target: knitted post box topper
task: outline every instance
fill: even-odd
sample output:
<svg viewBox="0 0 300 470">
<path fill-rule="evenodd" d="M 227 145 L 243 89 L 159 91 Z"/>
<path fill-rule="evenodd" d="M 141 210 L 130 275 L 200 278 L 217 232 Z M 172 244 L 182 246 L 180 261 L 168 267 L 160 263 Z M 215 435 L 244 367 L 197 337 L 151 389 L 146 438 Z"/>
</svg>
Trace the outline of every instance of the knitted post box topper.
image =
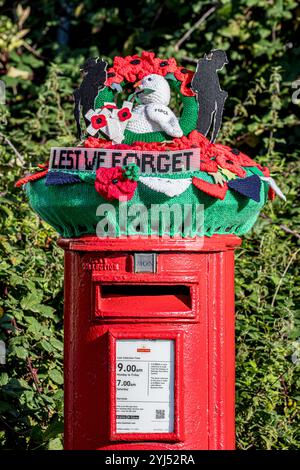
<svg viewBox="0 0 300 470">
<path fill-rule="evenodd" d="M 103 226 L 104 208 L 111 207 L 112 211 L 107 217 L 107 224 L 113 227 L 116 236 L 137 234 L 135 228 L 139 226 L 139 235 L 200 236 L 218 234 L 244 234 L 252 227 L 268 197 L 273 200 L 275 193 L 284 199 L 284 196 L 267 170 L 239 150 L 211 142 L 195 128 L 201 123 L 210 121 L 202 115 L 213 106 L 200 107 L 202 102 L 211 103 L 218 98 L 220 87 L 218 79 L 214 78 L 216 97 L 204 96 L 206 88 L 202 82 L 198 67 L 194 81 L 194 72 L 178 65 L 174 58 L 163 59 L 150 52 L 143 52 L 139 55 L 115 58 L 112 65 L 107 67 L 105 62 L 93 59 L 89 72 L 89 81 L 93 84 L 86 100 L 84 95 L 88 81 L 77 94 L 76 109 L 77 129 L 82 132 L 77 113 L 82 108 L 88 135 L 79 147 L 52 148 L 49 162 L 33 175 L 28 175 L 17 182 L 17 186 L 25 185 L 32 208 L 64 237 L 76 237 L 86 234 L 95 234 L 100 222 Z M 200 225 L 193 214 L 188 232 L 178 220 L 178 209 L 181 215 L 180 222 L 189 218 L 186 207 L 197 208 L 201 206 L 205 211 Z M 215 118 L 212 138 L 215 139 L 221 117 L 222 105 Z M 216 74 L 215 68 L 209 65 L 206 71 L 207 78 L 210 70 Z M 159 219 L 153 224 L 153 206 Z M 126 221 L 120 219 L 124 214 L 124 206 L 128 211 Z M 101 77 L 91 75 L 101 68 Z M 214 51 L 208 58 L 223 55 Z M 106 76 L 103 80 L 104 69 Z"/>
</svg>

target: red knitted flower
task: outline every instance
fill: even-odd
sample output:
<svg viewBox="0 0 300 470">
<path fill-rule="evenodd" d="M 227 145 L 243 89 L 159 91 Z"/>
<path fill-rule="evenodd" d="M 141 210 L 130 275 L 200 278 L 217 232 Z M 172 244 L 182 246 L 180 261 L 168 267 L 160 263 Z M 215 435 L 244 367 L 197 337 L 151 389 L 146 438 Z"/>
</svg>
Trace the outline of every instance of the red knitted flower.
<svg viewBox="0 0 300 470">
<path fill-rule="evenodd" d="M 186 74 L 185 75 L 180 88 L 182 94 L 186 96 L 195 96 L 195 94 L 191 88 L 191 84 L 194 73 L 190 71 Z"/>
<path fill-rule="evenodd" d="M 120 167 L 113 168 L 99 168 L 96 173 L 95 188 L 98 193 L 103 197 L 108 200 L 115 200 L 125 199 L 129 200 L 132 198 L 137 187 L 137 182 L 124 177 L 124 170 Z"/>
<path fill-rule="evenodd" d="M 136 81 L 153 72 L 154 58 L 155 57 L 154 53 L 148 52 L 142 52 L 141 57 L 136 54 L 132 56 L 128 56 L 124 58 L 120 57 L 115 57 L 113 69 L 116 74 L 121 76 L 127 81 L 132 83 Z"/>
<path fill-rule="evenodd" d="M 133 83 L 144 78 L 146 76 L 153 73 L 165 76 L 169 73 L 174 73 L 175 77 L 182 83 L 181 88 L 181 92 L 186 96 L 195 96 L 191 89 L 191 81 L 194 74 L 193 72 L 183 67 L 178 67 L 176 60 L 173 58 L 163 59 L 156 57 L 154 53 L 144 51 L 139 55 L 128 56 L 124 58 L 119 56 L 114 58 L 113 66 L 107 70 L 107 75 L 106 86 L 112 86 L 113 83 L 120 83 L 124 80 L 128 82 Z"/>
<path fill-rule="evenodd" d="M 257 163 L 245 154 L 239 150 L 235 148 L 231 148 L 228 146 L 220 144 L 215 144 L 215 147 L 219 153 L 220 153 L 227 156 L 228 158 L 233 160 L 235 164 L 242 166 L 249 167 L 255 166 L 262 170 L 262 166 Z"/>
<path fill-rule="evenodd" d="M 191 74 L 194 75 L 194 73 L 184 67 L 177 67 L 177 68 L 174 72 L 175 78 L 182 82 L 187 78 L 185 77 Z"/>
<path fill-rule="evenodd" d="M 230 170 L 233 173 L 240 177 L 242 177 L 246 176 L 246 171 L 241 167 L 239 163 L 235 157 L 232 153 L 228 154 L 224 149 L 217 148 L 217 145 L 215 145 L 216 155 L 216 160 L 218 165 L 222 168 Z"/>
<path fill-rule="evenodd" d="M 209 140 L 202 134 L 196 130 L 192 130 L 188 136 L 189 141 L 192 146 L 199 147 L 203 152 L 211 145 Z"/>
<path fill-rule="evenodd" d="M 110 86 L 114 83 L 121 83 L 124 79 L 123 80 L 123 75 L 119 73 L 118 72 L 115 68 L 112 67 L 107 70 L 107 79 L 105 83 L 106 86 Z"/>
<path fill-rule="evenodd" d="M 129 108 L 126 107 L 121 109 L 118 112 L 118 116 L 120 121 L 123 122 L 131 118 L 132 116 L 131 112 L 130 112 Z"/>
<path fill-rule="evenodd" d="M 143 67 L 154 69 L 153 68 L 155 58 L 155 54 L 153 52 L 143 51 L 142 52 L 141 56 L 143 63 Z"/>
<path fill-rule="evenodd" d="M 91 123 L 93 128 L 95 129 L 99 129 L 107 125 L 107 121 L 105 115 L 101 114 L 97 114 L 99 115 L 93 115 L 91 118 Z"/>
<path fill-rule="evenodd" d="M 137 78 L 139 73 L 143 70 L 143 61 L 138 55 L 135 55 L 131 56 L 127 56 L 125 59 L 125 63 L 122 68 L 123 73 L 126 80 L 130 82 L 135 82 Z"/>
<path fill-rule="evenodd" d="M 200 153 L 200 170 L 206 172 L 212 173 L 216 173 L 218 170 L 218 166 L 216 161 L 216 157 L 207 155 L 208 154 L 201 155 Z"/>
<path fill-rule="evenodd" d="M 105 139 L 89 136 L 84 142 L 84 147 L 89 148 L 105 148 L 111 142 L 109 142 Z"/>
<path fill-rule="evenodd" d="M 154 59 L 153 69 L 153 73 L 154 73 L 165 76 L 169 73 L 174 73 L 177 69 L 177 64 L 175 58 L 163 59 L 157 57 L 157 58 Z"/>
</svg>

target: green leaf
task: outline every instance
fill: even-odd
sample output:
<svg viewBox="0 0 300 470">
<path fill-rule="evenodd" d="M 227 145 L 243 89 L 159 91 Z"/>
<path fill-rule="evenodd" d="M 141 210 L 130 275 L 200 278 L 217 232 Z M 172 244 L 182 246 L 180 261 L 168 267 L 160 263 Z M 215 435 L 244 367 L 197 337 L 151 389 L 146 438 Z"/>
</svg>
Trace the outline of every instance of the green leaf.
<svg viewBox="0 0 300 470">
<path fill-rule="evenodd" d="M 54 337 L 51 337 L 50 340 L 51 345 L 53 345 L 57 350 L 62 351 L 63 351 L 63 342 L 58 339 Z"/>
<path fill-rule="evenodd" d="M 37 306 L 39 306 L 43 296 L 42 292 L 38 291 L 33 291 L 35 292 L 29 292 L 21 301 L 21 307 L 23 310 L 27 310 L 36 311 Z"/>
<path fill-rule="evenodd" d="M 44 305 L 40 304 L 42 305 L 37 306 L 37 310 L 43 317 L 50 318 L 52 317 L 54 312 L 56 311 L 56 309 L 50 306 Z"/>
<path fill-rule="evenodd" d="M 13 351 L 16 356 L 21 359 L 26 359 L 28 357 L 29 353 L 24 347 L 20 346 L 18 348 L 18 346 L 13 348 Z"/>
<path fill-rule="evenodd" d="M 64 430 L 63 420 L 61 419 L 54 418 L 50 423 L 49 427 L 48 428 L 45 432 L 44 436 L 45 440 L 54 440 L 52 439 L 59 437 L 57 436 L 61 436 Z"/>
<path fill-rule="evenodd" d="M 54 351 L 54 349 L 52 345 L 48 340 L 42 339 L 39 344 L 40 344 L 41 347 L 46 351 L 50 353 L 53 353 Z"/>
<path fill-rule="evenodd" d="M 3 386 L 7 384 L 9 379 L 9 377 L 7 373 L 5 372 L 1 372 L 0 375 L 0 386 Z"/>
<path fill-rule="evenodd" d="M 61 372 L 59 370 L 55 369 L 51 369 L 50 371 L 49 369 L 49 376 L 53 381 L 59 385 L 63 384 L 63 376 Z"/>
<path fill-rule="evenodd" d="M 48 444 L 48 450 L 63 450 L 62 440 L 59 438 L 50 439 L 50 440 Z"/>
<path fill-rule="evenodd" d="M 31 332 L 34 334 L 39 333 L 41 329 L 41 325 L 40 324 L 36 318 L 31 316 L 26 316 L 25 319 L 26 322 L 28 323 L 30 332 Z"/>
<path fill-rule="evenodd" d="M 4 401 L 0 400 L 0 413 L 1 413 L 5 414 L 3 413 L 9 412 L 13 410 L 13 406 L 6 401 Z"/>
</svg>

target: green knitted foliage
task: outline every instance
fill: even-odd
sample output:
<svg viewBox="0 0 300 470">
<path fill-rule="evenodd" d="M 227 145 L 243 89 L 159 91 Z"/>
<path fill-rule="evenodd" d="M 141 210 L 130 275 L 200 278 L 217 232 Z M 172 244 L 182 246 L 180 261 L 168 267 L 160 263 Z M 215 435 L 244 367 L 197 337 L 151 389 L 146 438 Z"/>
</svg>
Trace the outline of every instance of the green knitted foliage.
<svg viewBox="0 0 300 470">
<path fill-rule="evenodd" d="M 171 90 L 179 94 L 181 101 L 183 105 L 183 109 L 179 120 L 180 126 L 184 134 L 187 135 L 196 128 L 198 111 L 198 106 L 196 98 L 183 95 L 180 91 L 181 83 L 179 80 L 169 80 L 169 83 Z M 142 134 L 134 133 L 126 129 L 122 143 L 130 145 L 135 142 L 161 142 L 170 139 L 170 136 L 163 132 L 140 133 Z M 100 108 L 104 105 L 104 102 L 114 102 L 114 93 L 110 88 L 106 87 L 100 91 L 96 97 L 94 105 L 95 109 Z"/>
<path fill-rule="evenodd" d="M 119 205 L 118 201 L 108 201 L 102 198 L 95 190 L 91 177 L 89 182 L 58 186 L 45 186 L 45 178 L 26 185 L 26 191 L 32 207 L 40 216 L 44 220 L 52 226 L 64 237 L 77 237 L 83 235 L 96 233 L 96 225 L 102 218 L 96 215 L 96 210 L 100 204 L 112 204 L 116 211 L 116 221 L 113 222 L 116 227 L 116 236 L 133 234 L 124 227 L 120 229 L 118 223 Z M 260 202 L 258 203 L 241 195 L 229 189 L 224 200 L 216 199 L 197 189 L 192 183 L 186 191 L 177 196 L 170 198 L 163 194 L 152 190 L 140 182 L 133 197 L 127 204 L 129 209 L 134 204 L 142 204 L 149 208 L 151 204 L 160 204 L 161 208 L 175 204 L 182 206 L 186 204 L 204 204 L 204 227 L 200 231 L 193 226 L 193 231 L 188 236 L 198 236 L 218 234 L 231 234 L 242 235 L 251 229 L 267 199 L 268 189 L 268 183 L 262 182 L 261 187 Z M 177 233 L 172 223 L 170 227 L 159 227 L 156 235 L 186 236 L 184 232 Z M 198 171 L 199 172 L 177 174 L 175 178 L 184 178 L 195 176 L 203 179 L 209 182 L 213 182 L 212 177 L 206 173 Z M 254 168 L 247 168 L 247 177 L 255 174 L 263 176 L 259 169 Z M 149 225 L 145 233 L 140 231 L 141 235 L 151 235 L 149 219 Z M 169 178 L 173 175 L 165 175 L 165 177 Z"/>
</svg>

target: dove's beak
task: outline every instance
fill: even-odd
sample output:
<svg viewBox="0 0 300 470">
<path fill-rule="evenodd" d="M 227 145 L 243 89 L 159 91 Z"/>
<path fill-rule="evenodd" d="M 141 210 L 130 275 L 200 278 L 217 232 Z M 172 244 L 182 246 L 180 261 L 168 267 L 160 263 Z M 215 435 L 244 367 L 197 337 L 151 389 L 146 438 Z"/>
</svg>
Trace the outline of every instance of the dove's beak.
<svg viewBox="0 0 300 470">
<path fill-rule="evenodd" d="M 141 80 L 137 82 L 132 86 L 135 88 L 140 87 L 142 82 L 141 81 Z"/>
</svg>

